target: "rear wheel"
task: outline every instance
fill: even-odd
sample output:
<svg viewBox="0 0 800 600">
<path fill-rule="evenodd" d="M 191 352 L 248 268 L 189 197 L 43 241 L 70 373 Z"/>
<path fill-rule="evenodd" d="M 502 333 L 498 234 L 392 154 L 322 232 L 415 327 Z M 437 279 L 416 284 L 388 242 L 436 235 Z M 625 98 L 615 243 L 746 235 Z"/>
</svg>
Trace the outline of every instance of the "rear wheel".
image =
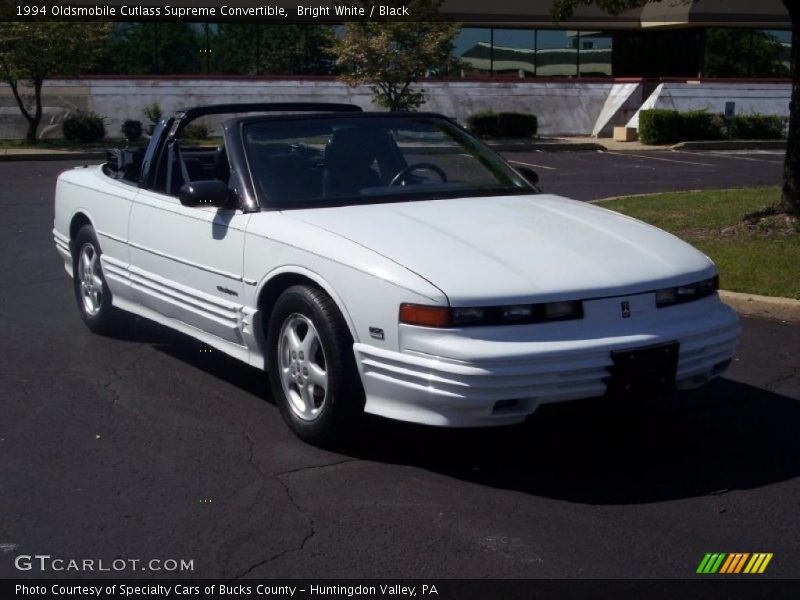
<svg viewBox="0 0 800 600">
<path fill-rule="evenodd" d="M 93 332 L 101 334 L 110 332 L 117 323 L 118 319 L 117 313 L 112 305 L 111 294 L 104 277 L 100 259 L 102 253 L 93 228 L 89 225 L 85 225 L 79 230 L 72 243 L 73 253 L 73 287 L 77 305 L 83 321 Z"/>
<path fill-rule="evenodd" d="M 271 316 L 268 329 L 268 341 L 270 352 L 270 376 L 273 395 L 284 419 L 295 434 L 306 441 L 319 445 L 330 445 L 343 442 L 356 424 L 363 412 L 364 396 L 356 366 L 352 348 L 353 341 L 344 319 L 333 301 L 323 291 L 310 286 L 298 285 L 288 289 L 278 298 Z"/>
</svg>

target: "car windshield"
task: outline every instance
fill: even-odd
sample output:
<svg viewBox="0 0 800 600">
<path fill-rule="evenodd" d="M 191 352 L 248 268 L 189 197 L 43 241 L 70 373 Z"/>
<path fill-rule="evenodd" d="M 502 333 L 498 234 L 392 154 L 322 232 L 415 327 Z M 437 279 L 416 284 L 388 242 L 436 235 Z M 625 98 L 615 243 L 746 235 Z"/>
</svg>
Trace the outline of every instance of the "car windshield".
<svg viewBox="0 0 800 600">
<path fill-rule="evenodd" d="M 406 116 L 315 117 L 294 119 L 288 118 L 247 121 L 243 128 L 244 143 L 251 172 L 263 206 L 282 209 L 450 198 L 470 196 L 533 193 L 531 186 L 498 156 L 462 130 L 443 118 Z"/>
</svg>

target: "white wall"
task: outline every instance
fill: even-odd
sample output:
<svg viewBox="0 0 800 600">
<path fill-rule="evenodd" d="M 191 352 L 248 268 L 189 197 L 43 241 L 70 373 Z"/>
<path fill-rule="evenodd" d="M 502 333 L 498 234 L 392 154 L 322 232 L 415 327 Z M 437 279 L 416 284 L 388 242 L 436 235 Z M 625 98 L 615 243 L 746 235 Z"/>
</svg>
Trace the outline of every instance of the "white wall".
<svg viewBox="0 0 800 600">
<path fill-rule="evenodd" d="M 237 102 L 309 101 L 354 103 L 368 110 L 374 109 L 369 88 L 363 87 L 351 88 L 337 81 L 323 79 L 295 80 L 213 79 L 107 79 L 53 80 L 45 83 L 42 137 L 57 137 L 61 135 L 60 123 L 71 110 L 92 110 L 106 119 L 106 129 L 110 137 L 119 137 L 120 126 L 125 119 L 136 119 L 146 123 L 143 107 L 156 101 L 166 113 L 191 105 Z M 463 122 L 472 114 L 485 110 L 526 112 L 538 115 L 540 135 L 609 135 L 614 125 L 638 126 L 638 111 L 631 117 L 642 101 L 641 84 L 604 82 L 594 83 L 566 79 L 559 81 L 514 80 L 506 82 L 478 81 L 431 81 L 422 83 L 428 99 L 423 109 L 442 113 Z M 790 84 L 728 83 L 664 83 L 644 102 L 644 108 L 705 109 L 723 113 L 725 101 L 735 101 L 737 113 L 788 114 Z M 0 138 L 22 138 L 27 125 L 15 105 L 7 84 L 0 87 Z"/>
<path fill-rule="evenodd" d="M 325 80 L 239 80 L 93 79 L 77 80 L 54 80 L 46 83 L 44 93 L 46 122 L 53 121 L 53 126 L 48 129 L 47 138 L 60 135 L 59 121 L 71 110 L 89 109 L 106 118 L 106 127 L 109 136 L 118 136 L 121 123 L 126 119 L 146 120 L 143 111 L 146 105 L 157 102 L 166 113 L 191 105 L 236 102 L 314 101 L 354 103 L 368 110 L 374 110 L 369 89 L 365 87 L 351 88 L 337 81 Z M 614 83 L 586 83 L 566 80 L 557 82 L 513 81 L 509 82 L 433 81 L 421 84 L 427 94 L 427 102 L 421 109 L 445 114 L 464 122 L 469 115 L 484 110 L 525 112 L 538 115 L 541 135 L 590 135 L 609 95 Z M 14 106 L 7 86 L 0 90 L 0 137 L 22 137 L 25 129 L 23 120 Z"/>
<path fill-rule="evenodd" d="M 614 126 L 626 123 L 636 112 L 642 103 L 643 97 L 643 87 L 641 83 L 623 83 L 614 85 L 607 97 L 600 115 L 596 121 L 592 131 L 592 137 L 612 137 Z"/>
<path fill-rule="evenodd" d="M 709 112 L 724 113 L 726 101 L 735 101 L 735 114 L 758 114 L 788 116 L 791 91 L 791 83 L 737 83 L 706 82 L 702 83 L 660 83 L 627 124 L 638 129 L 639 115 L 640 110 L 656 108 L 682 111 L 697 110 L 708 110 Z"/>
</svg>

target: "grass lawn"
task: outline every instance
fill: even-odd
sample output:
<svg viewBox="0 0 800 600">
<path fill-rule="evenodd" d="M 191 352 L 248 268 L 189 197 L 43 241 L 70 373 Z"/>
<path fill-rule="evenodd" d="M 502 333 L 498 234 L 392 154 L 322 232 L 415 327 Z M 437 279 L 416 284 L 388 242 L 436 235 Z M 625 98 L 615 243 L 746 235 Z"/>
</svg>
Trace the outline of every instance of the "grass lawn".
<svg viewBox="0 0 800 600">
<path fill-rule="evenodd" d="M 600 206 L 626 214 L 669 231 L 690 243 L 712 258 L 719 268 L 721 288 L 741 292 L 800 299 L 800 226 L 782 221 L 770 221 L 759 226 L 741 226 L 743 216 L 770 206 L 779 199 L 780 191 L 778 186 L 730 190 L 668 193 L 648 196 L 623 198 L 601 203 Z"/>
</svg>

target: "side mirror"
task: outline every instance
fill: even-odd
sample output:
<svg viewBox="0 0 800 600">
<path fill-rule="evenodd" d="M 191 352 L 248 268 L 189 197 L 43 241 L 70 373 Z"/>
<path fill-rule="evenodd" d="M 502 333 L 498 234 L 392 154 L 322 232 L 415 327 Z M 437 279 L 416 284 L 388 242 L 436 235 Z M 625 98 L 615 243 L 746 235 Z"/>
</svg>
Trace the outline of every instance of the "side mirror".
<svg viewBox="0 0 800 600">
<path fill-rule="evenodd" d="M 536 186 L 539 182 L 539 177 L 537 173 L 532 168 L 522 165 L 518 165 L 520 166 L 515 166 L 516 171 L 524 177 L 531 185 Z"/>
<path fill-rule="evenodd" d="M 221 180 L 215 179 L 193 181 L 185 184 L 180 188 L 178 197 L 182 205 L 190 207 L 207 206 L 222 208 L 226 208 L 231 206 L 231 194 L 227 184 Z"/>
</svg>

